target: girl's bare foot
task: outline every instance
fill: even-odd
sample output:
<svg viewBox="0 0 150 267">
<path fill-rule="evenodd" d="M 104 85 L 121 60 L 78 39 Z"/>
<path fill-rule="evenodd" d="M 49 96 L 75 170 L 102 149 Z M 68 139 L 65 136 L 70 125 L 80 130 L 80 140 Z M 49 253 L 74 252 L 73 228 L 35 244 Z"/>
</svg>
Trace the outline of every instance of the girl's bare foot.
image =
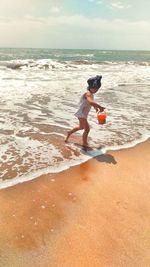
<svg viewBox="0 0 150 267">
<path fill-rule="evenodd" d="M 83 143 L 82 145 L 83 149 L 86 149 L 84 150 L 89 149 L 90 149 L 90 147 L 88 143 Z"/>
<path fill-rule="evenodd" d="M 66 139 L 65 137 L 65 142 L 67 142 L 69 138 L 69 137 L 71 134 L 69 130 L 67 133 Z"/>
<path fill-rule="evenodd" d="M 89 144 L 88 143 L 84 143 L 81 145 L 85 146 L 89 146 Z"/>
</svg>

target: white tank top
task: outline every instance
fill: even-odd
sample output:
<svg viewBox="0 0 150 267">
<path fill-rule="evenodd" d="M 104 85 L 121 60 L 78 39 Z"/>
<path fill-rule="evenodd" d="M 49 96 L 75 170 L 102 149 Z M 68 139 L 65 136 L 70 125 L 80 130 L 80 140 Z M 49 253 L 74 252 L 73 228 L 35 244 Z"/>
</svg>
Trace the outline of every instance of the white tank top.
<svg viewBox="0 0 150 267">
<path fill-rule="evenodd" d="M 85 94 L 83 95 L 82 96 L 80 100 L 80 106 L 78 110 L 75 114 L 76 117 L 79 118 L 85 118 L 87 119 L 88 114 L 91 108 L 91 106 L 87 99 L 85 98 Z"/>
</svg>

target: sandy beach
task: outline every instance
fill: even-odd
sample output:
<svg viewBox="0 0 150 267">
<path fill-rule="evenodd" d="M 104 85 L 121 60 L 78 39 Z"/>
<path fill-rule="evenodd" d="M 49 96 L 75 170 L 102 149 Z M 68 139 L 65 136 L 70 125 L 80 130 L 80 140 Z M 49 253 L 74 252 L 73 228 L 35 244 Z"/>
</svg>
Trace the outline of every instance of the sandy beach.
<svg viewBox="0 0 150 267">
<path fill-rule="evenodd" d="M 131 148 L 117 151 L 109 151 L 105 154 L 55 175 L 45 175 L 31 181 L 20 184 L 0 191 L 0 267 L 81 267 L 146 267 L 150 266 L 150 199 L 149 195 L 150 189 L 150 140 Z"/>
</svg>

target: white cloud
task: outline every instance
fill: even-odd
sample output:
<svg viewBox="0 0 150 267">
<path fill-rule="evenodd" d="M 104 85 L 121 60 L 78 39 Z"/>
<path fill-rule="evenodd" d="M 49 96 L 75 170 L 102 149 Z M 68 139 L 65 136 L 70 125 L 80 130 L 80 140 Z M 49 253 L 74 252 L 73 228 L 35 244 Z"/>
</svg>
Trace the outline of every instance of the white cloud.
<svg viewBox="0 0 150 267">
<path fill-rule="evenodd" d="M 4 36 L 0 40 L 0 46 L 19 47 L 38 47 L 69 48 L 81 48 L 114 49 L 149 49 L 150 37 L 150 22 L 142 21 L 130 22 L 132 21 L 121 20 L 117 19 L 113 20 L 109 20 L 98 18 L 93 18 L 93 19 L 82 16 L 52 16 L 47 18 L 43 17 L 37 18 L 31 16 L 27 16 L 20 19 L 12 20 L 8 20 L 0 19 L 0 28 L 1 36 Z"/>
<path fill-rule="evenodd" d="M 100 0 L 88 0 L 89 2 L 97 4 L 102 4 L 104 2 Z"/>
<path fill-rule="evenodd" d="M 56 6 L 55 6 L 51 8 L 50 11 L 51 13 L 56 14 L 60 13 L 60 8 Z"/>
<path fill-rule="evenodd" d="M 110 3 L 110 7 L 114 9 L 126 9 L 131 8 L 131 5 L 130 4 L 126 5 L 124 2 L 124 4 L 120 1 L 114 1 L 116 2 L 112 1 L 114 2 Z"/>
<path fill-rule="evenodd" d="M 61 7 L 63 3 L 63 0 L 43 0 L 45 1 L 37 0 L 1 0 L 0 3 L 0 16 L 11 17 L 15 18 L 22 17 L 28 15 L 39 17 L 40 16 L 48 16 L 50 13 L 55 14 L 60 12 L 60 5 Z M 64 0 L 66 1 L 68 0 Z"/>
<path fill-rule="evenodd" d="M 131 3 L 130 5 L 129 3 L 126 7 L 127 9 L 132 7 Z"/>
<path fill-rule="evenodd" d="M 120 2 L 112 2 L 111 5 L 112 8 L 123 9 L 124 7 L 124 5 Z"/>
<path fill-rule="evenodd" d="M 95 2 L 97 3 L 95 4 L 102 4 L 104 2 L 99 0 Z"/>
</svg>

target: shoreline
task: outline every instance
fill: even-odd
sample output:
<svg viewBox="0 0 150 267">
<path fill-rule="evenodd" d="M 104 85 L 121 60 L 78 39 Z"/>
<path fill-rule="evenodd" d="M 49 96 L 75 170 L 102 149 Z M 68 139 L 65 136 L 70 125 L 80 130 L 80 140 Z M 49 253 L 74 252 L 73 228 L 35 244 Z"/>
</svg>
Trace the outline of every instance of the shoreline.
<svg viewBox="0 0 150 267">
<path fill-rule="evenodd" d="M 92 150 L 97 154 L 95 155 L 91 156 L 87 154 L 87 158 L 83 160 L 76 161 L 76 163 L 73 163 L 67 167 L 66 164 L 62 164 L 62 166 L 57 168 L 60 168 L 59 171 L 56 171 L 57 167 L 54 167 L 53 171 L 51 167 L 50 167 L 43 169 L 27 174 L 15 177 L 16 178 L 11 179 L 1 180 L 0 183 L 0 190 L 14 186 L 18 184 L 28 182 L 38 178 L 44 175 L 55 175 L 68 170 L 73 167 L 78 166 L 90 160 L 99 156 L 107 153 L 108 152 L 124 150 L 132 148 L 145 142 L 149 140 L 150 140 L 150 136 L 145 134 L 141 139 L 133 141 L 133 142 L 127 144 L 115 146 L 105 147 L 101 149 L 95 150 L 96 151 Z M 69 145 L 69 143 L 66 144 Z M 72 162 L 72 160 L 69 161 Z M 54 170 L 55 168 L 55 172 Z"/>
<path fill-rule="evenodd" d="M 150 138 L 147 141 L 139 144 L 134 147 L 126 149 L 113 151 L 108 151 L 104 154 L 72 168 L 53 175 L 44 175 L 34 180 L 18 184 L 15 186 L 0 190 L 0 245 L 1 253 L 0 266 L 7 267 L 71 267 L 81 266 L 84 267 L 90 266 L 99 267 L 138 267 L 136 266 L 148 267 L 150 263 L 149 259 L 150 253 L 150 234 L 149 230 L 150 218 L 149 210 L 150 210 L 149 198 L 150 184 L 149 176 L 150 170 Z"/>
</svg>

